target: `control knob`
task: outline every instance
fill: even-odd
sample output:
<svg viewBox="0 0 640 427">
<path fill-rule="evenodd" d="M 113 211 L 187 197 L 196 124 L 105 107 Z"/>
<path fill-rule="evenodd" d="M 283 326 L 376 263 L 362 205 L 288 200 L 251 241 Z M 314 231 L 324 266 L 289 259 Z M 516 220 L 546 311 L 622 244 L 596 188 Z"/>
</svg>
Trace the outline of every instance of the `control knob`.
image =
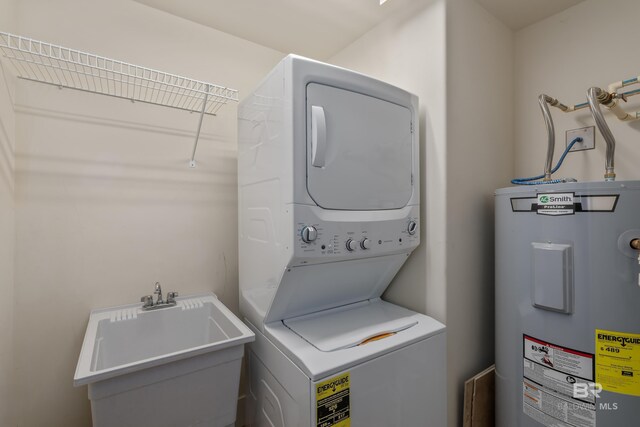
<svg viewBox="0 0 640 427">
<path fill-rule="evenodd" d="M 352 239 L 348 239 L 346 243 L 346 247 L 348 251 L 354 251 L 357 247 L 357 242 Z"/>
<path fill-rule="evenodd" d="M 413 221 L 409 221 L 407 229 L 409 235 L 413 235 L 416 233 L 417 229 L 417 224 L 416 222 L 412 220 Z"/>
<path fill-rule="evenodd" d="M 371 245 L 371 240 L 367 238 L 363 238 L 365 239 L 361 240 L 360 245 L 362 249 L 367 250 L 365 249 L 370 249 Z"/>
<path fill-rule="evenodd" d="M 306 243 L 309 243 L 315 241 L 317 237 L 317 230 L 315 227 L 311 226 L 304 226 L 301 232 L 301 236 L 302 240 Z"/>
</svg>

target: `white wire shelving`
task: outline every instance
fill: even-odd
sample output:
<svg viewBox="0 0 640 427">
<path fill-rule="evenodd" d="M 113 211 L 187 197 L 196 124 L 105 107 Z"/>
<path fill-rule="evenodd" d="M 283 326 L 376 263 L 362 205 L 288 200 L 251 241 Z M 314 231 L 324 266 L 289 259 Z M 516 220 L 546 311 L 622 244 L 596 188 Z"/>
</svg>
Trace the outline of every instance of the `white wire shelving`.
<svg viewBox="0 0 640 427">
<path fill-rule="evenodd" d="M 0 49 L 2 56 L 8 60 L 18 78 L 66 88 L 168 107 L 201 114 L 196 134 L 190 166 L 195 168 L 195 154 L 204 115 L 216 115 L 222 106 L 230 102 L 238 102 L 238 91 L 230 88 L 132 64 L 117 60 L 3 32 L 0 32 Z"/>
</svg>

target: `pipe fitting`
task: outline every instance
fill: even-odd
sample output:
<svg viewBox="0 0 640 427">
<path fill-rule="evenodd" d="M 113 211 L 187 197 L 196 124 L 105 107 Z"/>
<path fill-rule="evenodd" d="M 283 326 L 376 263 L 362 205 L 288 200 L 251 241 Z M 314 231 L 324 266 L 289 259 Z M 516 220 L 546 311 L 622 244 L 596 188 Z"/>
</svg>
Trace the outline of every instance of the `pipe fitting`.
<svg viewBox="0 0 640 427">
<path fill-rule="evenodd" d="M 610 101 L 603 104 L 620 120 L 623 121 L 633 121 L 637 120 L 640 116 L 639 112 L 634 112 L 630 113 L 624 110 L 621 106 L 619 100 L 627 102 L 627 97 L 637 94 L 637 91 L 630 91 L 632 92 L 620 93 L 610 93 L 611 97 Z"/>
<path fill-rule="evenodd" d="M 544 94 L 542 94 L 539 99 L 542 98 L 549 105 L 557 108 L 561 110 L 566 112 L 569 108 L 569 107 L 563 104 L 557 99 Z"/>
<path fill-rule="evenodd" d="M 610 93 L 601 89 L 600 90 L 597 95 L 597 98 L 600 103 L 605 105 L 609 104 L 614 100 L 614 96 Z"/>
<path fill-rule="evenodd" d="M 591 87 L 587 92 L 588 101 L 591 112 L 596 124 L 606 143 L 606 165 L 604 177 L 605 181 L 615 181 L 615 175 L 614 169 L 615 139 L 605 119 L 600 107 L 601 99 L 606 102 L 607 99 L 612 99 L 611 94 L 610 94 L 598 87 Z"/>
<path fill-rule="evenodd" d="M 553 102 L 550 103 L 550 105 L 555 107 L 558 108 L 564 112 L 566 112 L 569 108 L 569 107 L 563 104 L 556 99 L 553 99 Z"/>
</svg>

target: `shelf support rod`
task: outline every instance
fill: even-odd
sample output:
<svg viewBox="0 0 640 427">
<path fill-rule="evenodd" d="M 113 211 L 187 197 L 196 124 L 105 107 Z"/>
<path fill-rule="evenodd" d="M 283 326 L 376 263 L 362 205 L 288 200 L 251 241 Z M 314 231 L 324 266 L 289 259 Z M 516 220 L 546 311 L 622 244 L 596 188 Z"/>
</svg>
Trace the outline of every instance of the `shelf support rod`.
<svg viewBox="0 0 640 427">
<path fill-rule="evenodd" d="M 195 157 L 203 120 L 205 113 L 208 100 L 209 90 L 210 92 L 210 86 L 206 84 L 204 99 L 200 116 L 196 134 L 194 145 L 193 147 L 191 159 L 189 165 L 191 169 L 196 167 Z"/>
</svg>

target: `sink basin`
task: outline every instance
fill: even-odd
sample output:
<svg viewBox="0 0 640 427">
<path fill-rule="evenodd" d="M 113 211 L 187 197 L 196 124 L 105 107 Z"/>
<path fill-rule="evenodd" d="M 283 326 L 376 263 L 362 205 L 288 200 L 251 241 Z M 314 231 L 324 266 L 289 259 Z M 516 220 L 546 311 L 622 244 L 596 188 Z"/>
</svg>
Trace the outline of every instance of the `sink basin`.
<svg viewBox="0 0 640 427">
<path fill-rule="evenodd" d="M 244 348 L 243 344 L 254 340 L 254 334 L 212 294 L 177 298 L 176 306 L 150 311 L 142 310 L 141 303 L 91 311 L 87 328 L 74 379 L 75 386 L 89 384 L 89 397 L 91 401 L 94 426 L 209 426 L 228 426 L 235 421 L 240 369 Z"/>
</svg>

